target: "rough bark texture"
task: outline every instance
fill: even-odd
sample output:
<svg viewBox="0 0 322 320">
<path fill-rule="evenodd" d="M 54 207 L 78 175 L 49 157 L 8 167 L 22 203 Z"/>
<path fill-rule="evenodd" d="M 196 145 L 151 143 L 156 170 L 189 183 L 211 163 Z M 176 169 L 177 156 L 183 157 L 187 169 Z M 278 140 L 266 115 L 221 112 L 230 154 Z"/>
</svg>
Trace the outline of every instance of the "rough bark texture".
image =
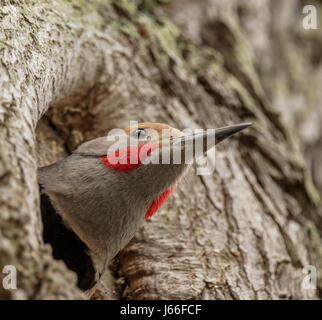
<svg viewBox="0 0 322 320">
<path fill-rule="evenodd" d="M 87 297 L 76 286 L 76 276 L 61 263 L 52 259 L 49 246 L 42 241 L 36 168 L 62 158 L 83 141 L 106 134 L 111 128 L 128 126 L 130 120 L 166 122 L 178 128 L 211 128 L 243 121 L 253 121 L 252 128 L 216 149 L 216 170 L 213 176 L 196 176 L 194 167 L 159 212 L 143 226 L 131 243 L 119 254 L 110 267 L 116 282 L 111 289 L 115 296 L 131 299 L 243 299 L 316 298 L 319 293 L 301 289 L 303 267 L 311 263 L 321 270 L 321 237 L 322 223 L 319 197 L 305 169 L 305 161 L 290 123 L 285 126 L 265 95 L 253 63 L 251 51 L 255 52 L 255 61 L 260 62 L 254 34 L 243 32 L 256 29 L 242 23 L 242 13 L 251 10 L 262 13 L 267 25 L 273 23 L 269 14 L 273 1 L 238 1 L 229 1 L 228 8 L 220 1 L 175 1 L 161 5 L 154 1 L 26 1 L 1 1 L 0 10 L 0 211 L 0 270 L 7 264 L 16 265 L 18 273 L 18 290 L 6 291 L 0 285 L 0 298 L 71 299 Z M 105 298 L 107 293 L 98 290 L 94 298 Z M 267 35 L 264 27 L 256 34 Z M 277 92 L 272 89 L 270 98 Z"/>
</svg>

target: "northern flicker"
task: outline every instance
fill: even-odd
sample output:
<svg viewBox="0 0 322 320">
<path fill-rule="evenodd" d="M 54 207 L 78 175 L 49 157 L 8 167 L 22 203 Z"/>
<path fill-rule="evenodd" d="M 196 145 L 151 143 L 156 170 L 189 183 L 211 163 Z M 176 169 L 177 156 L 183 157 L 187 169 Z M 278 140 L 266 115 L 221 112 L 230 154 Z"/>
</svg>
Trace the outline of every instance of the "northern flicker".
<svg viewBox="0 0 322 320">
<path fill-rule="evenodd" d="M 83 143 L 68 157 L 51 165 L 38 169 L 38 181 L 42 189 L 42 213 L 45 223 L 57 218 L 54 208 L 58 213 L 67 227 L 66 231 L 60 231 L 54 227 L 46 231 L 49 243 L 59 236 L 65 237 L 63 242 L 58 238 L 59 245 L 65 251 L 64 255 L 75 255 L 75 251 L 86 246 L 95 258 L 101 261 L 109 261 L 131 240 L 144 220 L 152 216 L 170 195 L 178 181 L 187 168 L 192 156 L 198 157 L 218 143 L 235 133 L 248 127 L 249 123 L 235 125 L 198 133 L 186 134 L 165 124 L 155 123 L 140 123 L 124 129 L 124 136 L 127 144 L 124 148 L 108 151 L 112 144 L 111 140 L 102 137 Z M 202 147 L 199 152 L 195 152 L 191 155 L 184 154 L 188 146 L 193 146 L 199 143 Z M 76 247 L 68 251 L 70 235 L 77 234 Z M 162 163 L 161 151 L 169 150 L 170 162 Z M 175 150 L 181 154 L 181 163 L 175 163 L 174 158 Z M 82 268 L 74 260 L 75 269 Z M 48 212 L 48 204 L 53 204 L 52 208 Z M 151 162 L 143 163 L 148 157 Z M 83 269 L 87 267 L 84 262 Z"/>
</svg>

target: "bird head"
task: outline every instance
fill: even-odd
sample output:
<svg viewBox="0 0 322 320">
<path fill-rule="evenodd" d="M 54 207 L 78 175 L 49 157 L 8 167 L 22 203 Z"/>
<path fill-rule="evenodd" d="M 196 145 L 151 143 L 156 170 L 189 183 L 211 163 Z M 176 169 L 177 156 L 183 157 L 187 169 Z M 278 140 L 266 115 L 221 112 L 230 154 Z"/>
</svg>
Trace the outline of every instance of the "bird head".
<svg viewBox="0 0 322 320">
<path fill-rule="evenodd" d="M 104 160 L 105 165 L 115 170 L 124 171 L 130 171 L 137 168 L 143 164 L 156 164 L 160 165 L 169 164 L 190 164 L 193 158 L 198 158 L 214 146 L 233 134 L 249 126 L 249 123 L 235 125 L 206 131 L 202 130 L 193 134 L 190 130 L 183 132 L 166 124 L 145 122 L 127 127 L 121 134 L 122 138 L 107 151 Z M 113 133 L 110 137 L 112 142 L 115 136 Z M 116 147 L 116 152 L 112 149 Z"/>
</svg>

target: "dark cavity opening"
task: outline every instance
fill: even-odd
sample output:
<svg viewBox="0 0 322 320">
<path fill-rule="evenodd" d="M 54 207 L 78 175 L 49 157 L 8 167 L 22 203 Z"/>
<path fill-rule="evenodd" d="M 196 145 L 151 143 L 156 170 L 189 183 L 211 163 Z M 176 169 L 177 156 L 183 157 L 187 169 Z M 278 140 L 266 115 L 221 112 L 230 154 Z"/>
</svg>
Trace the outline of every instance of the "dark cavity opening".
<svg viewBox="0 0 322 320">
<path fill-rule="evenodd" d="M 40 186 L 41 213 L 43 225 L 43 239 L 45 243 L 49 243 L 53 250 L 53 257 L 57 260 L 63 260 L 69 269 L 73 271 L 77 274 L 78 278 L 77 284 L 80 289 L 86 290 L 92 287 L 95 282 L 95 271 L 92 260 L 88 253 L 88 248 L 70 228 L 66 227 L 60 215 L 56 211 L 49 198 L 43 191 Z"/>
</svg>

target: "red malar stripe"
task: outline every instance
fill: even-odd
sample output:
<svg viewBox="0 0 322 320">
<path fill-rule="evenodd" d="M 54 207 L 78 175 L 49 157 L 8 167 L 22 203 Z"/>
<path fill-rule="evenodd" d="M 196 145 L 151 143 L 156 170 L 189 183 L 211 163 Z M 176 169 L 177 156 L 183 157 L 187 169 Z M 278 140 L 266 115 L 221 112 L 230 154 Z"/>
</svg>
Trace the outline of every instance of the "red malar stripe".
<svg viewBox="0 0 322 320">
<path fill-rule="evenodd" d="M 101 160 L 104 165 L 109 168 L 120 171 L 127 172 L 137 168 L 142 164 L 140 160 L 140 153 L 142 150 L 141 160 L 146 157 L 150 155 L 152 150 L 154 150 L 159 144 L 146 143 L 148 144 L 144 144 L 137 146 L 128 148 L 124 150 L 120 150 L 106 156 L 101 157 Z M 132 164 L 131 162 L 132 159 Z"/>
<path fill-rule="evenodd" d="M 156 200 L 154 200 L 145 215 L 145 219 L 147 219 L 153 215 L 162 205 L 169 197 L 173 191 L 175 187 L 175 185 L 173 186 L 162 193 L 160 197 Z"/>
</svg>

